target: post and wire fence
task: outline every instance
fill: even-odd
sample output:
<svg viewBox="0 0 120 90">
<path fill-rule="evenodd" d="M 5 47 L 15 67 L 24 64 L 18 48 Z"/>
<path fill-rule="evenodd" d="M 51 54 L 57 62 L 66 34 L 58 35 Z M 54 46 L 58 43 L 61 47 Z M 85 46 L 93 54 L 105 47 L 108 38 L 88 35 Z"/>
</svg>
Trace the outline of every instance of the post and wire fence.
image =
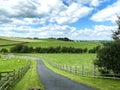
<svg viewBox="0 0 120 90">
<path fill-rule="evenodd" d="M 99 68 L 95 65 L 87 66 L 83 65 L 79 66 L 75 65 L 61 64 L 56 63 L 51 61 L 47 59 L 45 59 L 49 65 L 50 65 L 60 70 L 65 71 L 69 73 L 74 74 L 80 76 L 88 77 L 99 78 L 105 78 L 116 79 L 120 79 L 120 74 L 115 74 L 112 72 L 105 74 L 107 73 L 102 74 L 100 73 Z M 106 72 L 108 71 L 107 69 Z"/>
</svg>

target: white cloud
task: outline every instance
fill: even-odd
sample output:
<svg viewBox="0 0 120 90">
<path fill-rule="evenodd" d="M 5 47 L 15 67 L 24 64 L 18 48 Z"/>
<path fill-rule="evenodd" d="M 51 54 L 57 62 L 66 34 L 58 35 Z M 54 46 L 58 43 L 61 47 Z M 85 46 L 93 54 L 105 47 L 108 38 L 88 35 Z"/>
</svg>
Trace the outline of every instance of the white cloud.
<svg viewBox="0 0 120 90">
<path fill-rule="evenodd" d="M 92 0 L 91 3 L 91 5 L 97 7 L 95 6 L 99 6 L 99 0 Z"/>
<path fill-rule="evenodd" d="M 47 26 L 45 26 L 37 28 L 33 28 L 29 26 L 21 26 L 17 27 L 9 26 L 0 26 L 0 35 L 4 35 L 2 34 L 5 33 L 5 35 L 10 36 L 15 36 L 30 37 L 38 37 L 42 38 L 55 37 L 55 38 L 60 37 L 68 37 L 72 39 L 79 40 L 109 40 L 113 38 L 111 38 L 112 32 L 112 31 L 116 29 L 118 27 L 114 26 L 111 26 L 97 25 L 93 27 L 93 29 L 86 28 L 81 30 L 77 30 L 75 27 L 71 27 L 67 25 L 62 25 L 50 24 Z"/>
<path fill-rule="evenodd" d="M 112 38 L 111 39 L 112 33 L 112 31 L 116 29 L 116 26 L 108 26 L 100 25 L 96 25 L 96 27 L 95 25 L 93 29 L 86 28 L 82 30 L 76 30 L 69 35 L 70 38 L 81 40 L 111 40 Z"/>
<path fill-rule="evenodd" d="M 39 37 L 45 38 L 48 37 L 68 37 L 72 39 L 110 39 L 111 31 L 112 28 L 115 28 L 112 26 L 103 26 L 105 25 L 96 26 L 92 29 L 87 28 L 82 30 L 77 30 L 77 28 L 69 26 L 66 24 L 74 23 L 78 21 L 80 19 L 88 15 L 89 14 L 98 6 L 104 1 L 107 1 L 105 0 L 63 0 L 69 5 L 67 5 L 60 0 L 51 0 L 53 1 L 47 0 L 0 0 L 0 35 L 3 35 L 5 32 L 5 35 L 12 36 Z M 111 20 L 114 18 L 114 14 L 113 13 L 119 12 L 120 8 L 119 7 L 120 3 L 119 1 L 110 6 L 109 6 L 105 9 L 101 11 L 94 15 L 91 19 L 97 21 Z M 109 12 L 109 14 L 105 13 L 108 12 Z M 112 9 L 112 13 L 111 11 Z"/>
<path fill-rule="evenodd" d="M 120 0 L 118 0 L 118 1 L 111 5 L 107 7 L 102 10 L 99 11 L 91 17 L 91 20 L 98 22 L 108 21 L 115 22 L 115 20 L 118 18 L 115 16 L 120 15 Z"/>
<path fill-rule="evenodd" d="M 96 7 L 100 5 L 102 3 L 108 1 L 106 0 L 89 0 L 91 1 L 90 4 L 91 6 Z"/>
<path fill-rule="evenodd" d="M 81 18 L 89 14 L 93 9 L 93 8 L 88 7 L 80 5 L 76 3 L 72 3 L 69 7 L 65 8 L 67 9 L 59 13 L 59 15 L 55 17 L 55 21 L 56 20 L 58 24 L 66 24 L 73 23 L 77 21 Z"/>
</svg>

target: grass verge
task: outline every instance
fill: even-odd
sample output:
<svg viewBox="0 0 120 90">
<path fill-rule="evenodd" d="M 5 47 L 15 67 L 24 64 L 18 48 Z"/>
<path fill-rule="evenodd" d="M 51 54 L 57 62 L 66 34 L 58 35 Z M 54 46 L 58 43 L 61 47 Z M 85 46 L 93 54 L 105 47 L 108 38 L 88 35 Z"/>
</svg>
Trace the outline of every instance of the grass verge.
<svg viewBox="0 0 120 90">
<path fill-rule="evenodd" d="M 42 84 L 40 82 L 36 69 L 36 61 L 33 61 L 32 59 L 32 64 L 30 69 L 25 75 L 15 86 L 16 87 L 14 87 L 10 90 L 29 90 L 29 88 L 36 87 L 40 87 L 41 90 L 44 90 L 44 88 Z"/>
</svg>

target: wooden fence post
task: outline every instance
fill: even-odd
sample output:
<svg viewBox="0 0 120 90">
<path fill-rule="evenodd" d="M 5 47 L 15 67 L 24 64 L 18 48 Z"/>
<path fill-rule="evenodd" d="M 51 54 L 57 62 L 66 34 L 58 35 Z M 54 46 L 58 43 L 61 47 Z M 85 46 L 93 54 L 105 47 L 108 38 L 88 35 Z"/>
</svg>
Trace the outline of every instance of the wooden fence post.
<svg viewBox="0 0 120 90">
<path fill-rule="evenodd" d="M 2 74 L 0 71 L 0 81 L 2 77 L 1 73 Z"/>
<path fill-rule="evenodd" d="M 82 76 L 84 76 L 84 65 L 82 65 Z"/>
<path fill-rule="evenodd" d="M 75 73 L 77 76 L 78 72 L 78 68 L 79 67 L 75 66 Z"/>
<path fill-rule="evenodd" d="M 96 77 L 96 65 L 94 65 L 94 77 Z"/>
</svg>

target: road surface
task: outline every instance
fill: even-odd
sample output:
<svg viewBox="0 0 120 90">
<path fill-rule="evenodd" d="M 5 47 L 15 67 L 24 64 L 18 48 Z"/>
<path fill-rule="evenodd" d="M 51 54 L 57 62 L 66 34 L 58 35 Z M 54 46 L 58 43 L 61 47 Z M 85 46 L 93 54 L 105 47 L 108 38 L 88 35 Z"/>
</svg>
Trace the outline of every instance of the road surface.
<svg viewBox="0 0 120 90">
<path fill-rule="evenodd" d="M 96 90 L 92 88 L 84 85 L 82 84 L 80 84 L 69 79 L 63 76 L 59 75 L 47 68 L 41 60 L 37 60 L 37 70 L 41 81 L 44 86 L 45 90 Z"/>
</svg>

